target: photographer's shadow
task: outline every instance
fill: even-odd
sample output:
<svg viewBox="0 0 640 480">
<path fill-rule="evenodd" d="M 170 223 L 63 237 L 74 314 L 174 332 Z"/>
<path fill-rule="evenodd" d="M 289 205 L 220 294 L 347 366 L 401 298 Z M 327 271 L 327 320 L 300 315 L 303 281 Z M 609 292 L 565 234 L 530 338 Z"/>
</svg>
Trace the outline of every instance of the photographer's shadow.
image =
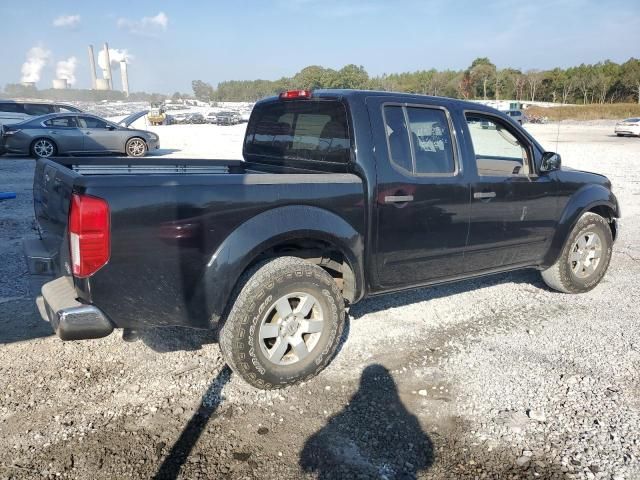
<svg viewBox="0 0 640 480">
<path fill-rule="evenodd" d="M 308 439 L 300 455 L 300 466 L 306 472 L 316 472 L 319 479 L 358 478 L 415 479 L 420 471 L 426 470 L 434 463 L 434 450 L 432 442 L 422 429 L 416 417 L 406 409 L 399 397 L 395 383 L 388 370 L 379 364 L 366 367 L 361 377 L 359 388 L 343 411 L 332 417 L 323 428 Z"/>
</svg>

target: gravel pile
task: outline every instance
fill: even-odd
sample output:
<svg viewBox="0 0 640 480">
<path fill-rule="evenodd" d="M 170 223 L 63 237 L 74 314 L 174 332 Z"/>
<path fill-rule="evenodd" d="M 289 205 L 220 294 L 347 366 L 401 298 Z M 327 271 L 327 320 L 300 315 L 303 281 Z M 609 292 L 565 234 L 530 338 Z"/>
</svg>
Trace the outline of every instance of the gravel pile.
<svg viewBox="0 0 640 480">
<path fill-rule="evenodd" d="M 1 159 L 0 191 L 17 191 L 17 200 L 0 203 L 0 479 L 45 478 L 261 478 L 286 478 L 581 479 L 634 480 L 640 478 L 640 287 L 640 172 L 638 139 L 609 137 L 611 128 L 599 125 L 562 125 L 557 147 L 567 165 L 610 175 L 623 208 L 623 228 L 605 281 L 591 293 L 575 296 L 554 293 L 545 288 L 536 272 L 520 272 L 371 299 L 353 307 L 343 345 L 334 363 L 314 381 L 276 392 L 259 392 L 248 387 L 225 368 L 213 333 L 164 328 L 143 333 L 140 342 L 124 343 L 118 334 L 96 341 L 61 343 L 38 317 L 27 290 L 26 271 L 19 246 L 22 235 L 32 234 L 31 161 Z M 531 130 L 551 150 L 556 150 L 557 125 L 532 125 Z"/>
</svg>

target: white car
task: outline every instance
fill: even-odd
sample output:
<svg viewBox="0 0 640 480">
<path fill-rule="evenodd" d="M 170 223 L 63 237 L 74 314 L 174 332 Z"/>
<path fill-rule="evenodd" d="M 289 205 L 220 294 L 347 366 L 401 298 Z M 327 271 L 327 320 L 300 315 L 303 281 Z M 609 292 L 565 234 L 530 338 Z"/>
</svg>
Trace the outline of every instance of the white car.
<svg viewBox="0 0 640 480">
<path fill-rule="evenodd" d="M 640 118 L 636 117 L 634 118 L 629 118 L 617 123 L 614 131 L 617 136 L 623 136 L 627 135 L 640 136 Z"/>
</svg>

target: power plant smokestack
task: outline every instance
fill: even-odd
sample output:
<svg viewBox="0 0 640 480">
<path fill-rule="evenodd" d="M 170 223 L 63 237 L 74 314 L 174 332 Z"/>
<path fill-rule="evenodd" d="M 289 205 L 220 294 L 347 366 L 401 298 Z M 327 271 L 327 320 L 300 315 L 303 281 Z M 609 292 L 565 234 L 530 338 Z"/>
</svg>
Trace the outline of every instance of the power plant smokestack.
<svg viewBox="0 0 640 480">
<path fill-rule="evenodd" d="M 120 64 L 120 68 L 122 85 L 122 89 L 125 94 L 126 97 L 130 96 L 129 95 L 129 89 L 128 76 L 127 65 L 126 61 L 121 61 Z"/>
<path fill-rule="evenodd" d="M 68 88 L 68 80 L 65 78 L 60 78 L 56 79 L 53 79 L 52 84 L 54 89 L 64 89 Z"/>
<path fill-rule="evenodd" d="M 111 65 L 109 51 L 108 43 L 105 42 L 104 47 L 104 51 L 105 57 L 106 67 L 104 71 L 104 78 L 108 81 L 110 91 L 113 88 L 112 75 Z"/>
<path fill-rule="evenodd" d="M 89 57 L 91 73 L 92 87 L 95 90 L 97 87 L 97 79 L 96 72 L 95 59 L 94 54 L 93 45 L 89 45 L 88 48 Z"/>
</svg>

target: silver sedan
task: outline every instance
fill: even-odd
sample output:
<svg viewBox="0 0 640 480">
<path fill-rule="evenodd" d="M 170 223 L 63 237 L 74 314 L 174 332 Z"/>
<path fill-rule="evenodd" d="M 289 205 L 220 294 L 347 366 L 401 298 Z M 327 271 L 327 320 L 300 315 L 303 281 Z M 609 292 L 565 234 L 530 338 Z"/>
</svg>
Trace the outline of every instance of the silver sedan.
<svg viewBox="0 0 640 480">
<path fill-rule="evenodd" d="M 116 124 L 91 114 L 51 114 L 38 117 L 17 124 L 1 126 L 0 148 L 10 153 L 24 154 L 45 158 L 63 154 L 122 153 L 132 157 L 144 157 L 148 151 L 159 149 L 159 136 L 152 132 L 128 128 L 131 123 L 146 114 L 146 110 L 130 116 Z"/>
</svg>

